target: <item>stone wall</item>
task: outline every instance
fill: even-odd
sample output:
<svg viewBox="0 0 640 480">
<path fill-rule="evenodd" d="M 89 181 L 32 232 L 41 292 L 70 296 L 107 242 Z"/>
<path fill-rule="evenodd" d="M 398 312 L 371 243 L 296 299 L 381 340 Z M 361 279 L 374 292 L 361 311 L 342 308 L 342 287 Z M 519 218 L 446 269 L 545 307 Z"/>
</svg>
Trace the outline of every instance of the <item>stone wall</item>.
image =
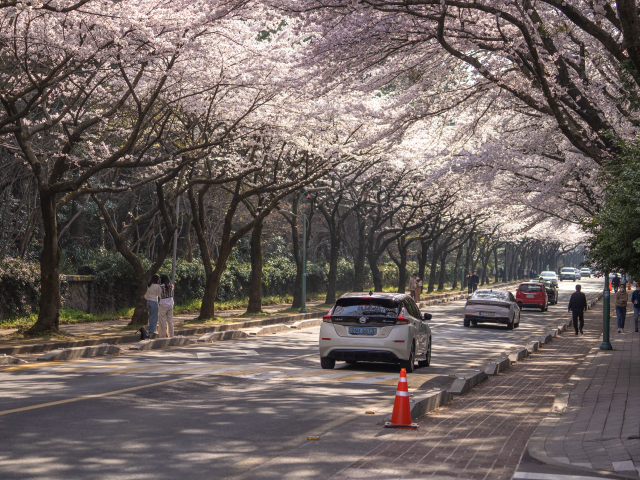
<svg viewBox="0 0 640 480">
<path fill-rule="evenodd" d="M 82 311 L 86 313 L 97 313 L 95 298 L 92 291 L 93 278 L 89 275 L 61 275 L 61 281 L 66 282 L 67 286 L 66 291 L 63 297 L 63 306 Z"/>
</svg>

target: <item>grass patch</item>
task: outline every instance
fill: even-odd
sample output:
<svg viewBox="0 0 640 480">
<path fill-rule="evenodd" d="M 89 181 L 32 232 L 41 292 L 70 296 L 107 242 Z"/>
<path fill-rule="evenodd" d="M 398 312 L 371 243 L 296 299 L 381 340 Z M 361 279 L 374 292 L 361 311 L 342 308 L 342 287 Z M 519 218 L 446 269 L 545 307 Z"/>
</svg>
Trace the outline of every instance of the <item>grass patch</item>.
<svg viewBox="0 0 640 480">
<path fill-rule="evenodd" d="M 123 318 L 130 318 L 133 313 L 134 308 L 124 308 L 112 313 L 102 314 L 88 314 L 78 310 L 63 307 L 60 311 L 59 322 L 60 325 L 69 325 L 81 323 L 102 322 L 111 320 L 115 320 Z M 25 329 L 31 327 L 37 320 L 37 314 L 33 313 L 27 317 L 21 317 L 5 319 L 0 319 L 0 328 L 20 328 Z"/>
</svg>

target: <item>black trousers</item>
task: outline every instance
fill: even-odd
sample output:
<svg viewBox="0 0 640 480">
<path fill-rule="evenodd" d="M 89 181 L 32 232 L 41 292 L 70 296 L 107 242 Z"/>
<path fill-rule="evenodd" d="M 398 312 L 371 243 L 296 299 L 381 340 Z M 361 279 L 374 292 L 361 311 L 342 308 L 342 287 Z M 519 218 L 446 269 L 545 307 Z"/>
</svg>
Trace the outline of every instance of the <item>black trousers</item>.
<svg viewBox="0 0 640 480">
<path fill-rule="evenodd" d="M 584 313 L 582 310 L 578 311 L 573 310 L 572 313 L 573 325 L 576 333 L 581 329 L 584 327 Z"/>
</svg>

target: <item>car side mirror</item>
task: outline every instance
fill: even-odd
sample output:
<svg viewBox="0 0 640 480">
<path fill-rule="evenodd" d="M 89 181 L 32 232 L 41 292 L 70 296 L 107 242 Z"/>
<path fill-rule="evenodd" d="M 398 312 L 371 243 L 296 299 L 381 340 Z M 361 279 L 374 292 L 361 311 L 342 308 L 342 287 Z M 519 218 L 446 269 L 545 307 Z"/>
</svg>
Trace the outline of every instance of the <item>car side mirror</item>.
<svg viewBox="0 0 640 480">
<path fill-rule="evenodd" d="M 432 314 L 428 313 L 424 313 L 423 315 L 423 319 L 426 321 L 428 321 L 432 319 Z"/>
</svg>

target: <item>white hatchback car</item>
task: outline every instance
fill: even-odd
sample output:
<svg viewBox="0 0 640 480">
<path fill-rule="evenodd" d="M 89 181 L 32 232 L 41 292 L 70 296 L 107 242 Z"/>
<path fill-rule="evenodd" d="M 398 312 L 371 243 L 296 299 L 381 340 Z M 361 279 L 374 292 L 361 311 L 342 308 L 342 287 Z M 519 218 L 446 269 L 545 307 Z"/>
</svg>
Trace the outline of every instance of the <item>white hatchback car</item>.
<svg viewBox="0 0 640 480">
<path fill-rule="evenodd" d="M 348 293 L 339 298 L 329 314 L 323 317 L 319 337 L 319 350 L 322 369 L 333 369 L 337 360 L 355 363 L 359 361 L 393 363 L 397 363 L 409 373 L 413 371 L 416 360 L 419 366 L 430 366 L 432 343 L 431 331 L 426 322 L 431 319 L 431 314 L 421 315 L 420 311 L 412 298 L 405 294 L 381 293 Z"/>
<path fill-rule="evenodd" d="M 463 322 L 464 326 L 467 327 L 481 323 L 490 323 L 506 325 L 509 330 L 519 327 L 520 319 L 520 309 L 516 302 L 514 295 L 510 292 L 502 290 L 482 289 L 475 292 L 467 301 L 465 308 L 465 314 Z"/>
</svg>

